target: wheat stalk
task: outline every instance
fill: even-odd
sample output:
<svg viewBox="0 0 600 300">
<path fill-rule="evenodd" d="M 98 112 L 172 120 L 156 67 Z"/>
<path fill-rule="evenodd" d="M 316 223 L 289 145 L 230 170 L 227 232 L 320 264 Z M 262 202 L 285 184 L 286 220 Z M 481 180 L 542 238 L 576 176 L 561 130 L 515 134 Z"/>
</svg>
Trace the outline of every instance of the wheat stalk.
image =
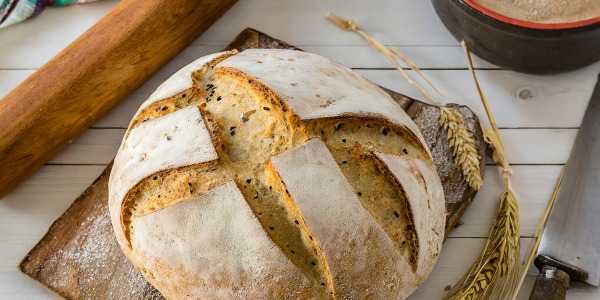
<svg viewBox="0 0 600 300">
<path fill-rule="evenodd" d="M 555 185 L 555 187 L 545 210 L 541 218 L 535 233 L 532 244 L 529 250 L 529 254 L 526 260 L 523 265 L 519 279 L 516 285 L 515 292 L 513 295 L 512 300 L 516 300 L 516 297 L 527 275 L 527 271 L 535 258 L 539 245 L 541 241 L 541 236 L 543 232 L 548 219 L 549 215 L 554 204 L 566 170 L 567 163 L 563 167 L 558 179 Z"/>
<path fill-rule="evenodd" d="M 391 61 L 406 81 L 414 87 L 427 99 L 436 105 L 440 110 L 440 127 L 447 131 L 447 139 L 453 155 L 454 161 L 469 186 L 474 190 L 479 190 L 483 183 L 479 162 L 481 158 L 478 153 L 473 134 L 468 128 L 463 117 L 456 108 L 444 106 L 440 101 L 436 100 L 423 88 L 417 83 L 410 78 L 399 63 L 393 56 L 397 57 L 409 66 L 418 75 L 441 97 L 445 97 L 421 72 L 419 68 L 398 51 L 387 47 L 361 30 L 353 20 L 345 20 L 333 14 L 328 13 L 327 18 L 346 31 L 354 31 L 362 37 L 373 47 Z"/>
<path fill-rule="evenodd" d="M 499 143 L 500 139 L 493 131 L 484 128 L 484 134 L 493 151 L 495 160 L 498 164 L 503 165 L 503 179 L 505 187 L 503 194 L 501 195 L 496 216 L 484 248 L 477 259 L 459 282 L 451 290 L 443 299 L 507 299 L 515 293 L 516 284 L 518 280 L 518 260 L 520 252 L 519 207 L 510 182 L 511 171 L 506 162 L 506 157 L 500 153 L 504 152 Z"/>
<path fill-rule="evenodd" d="M 480 87 L 472 66 L 472 61 L 466 44 L 463 40 L 462 45 L 468 59 L 469 67 L 482 102 L 492 126 L 492 130 L 484 129 L 484 136 L 486 141 L 490 146 L 493 153 L 492 157 L 496 163 L 502 167 L 502 176 L 504 184 L 504 191 L 501 197 L 494 223 L 483 251 L 457 285 L 455 285 L 444 299 L 511 299 L 516 293 L 516 286 L 518 282 L 519 271 L 517 259 L 520 253 L 519 211 L 518 203 L 513 191 L 510 178 L 512 174 L 505 152 L 503 143 L 497 126 L 485 97 Z"/>
</svg>

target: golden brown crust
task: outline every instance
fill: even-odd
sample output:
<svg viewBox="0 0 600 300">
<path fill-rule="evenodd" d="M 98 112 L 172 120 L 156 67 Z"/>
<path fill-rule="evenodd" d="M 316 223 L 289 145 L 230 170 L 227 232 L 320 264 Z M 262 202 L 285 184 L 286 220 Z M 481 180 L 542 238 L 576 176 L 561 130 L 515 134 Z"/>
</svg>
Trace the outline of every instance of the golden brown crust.
<svg viewBox="0 0 600 300">
<path fill-rule="evenodd" d="M 430 199 L 431 190 L 441 189 L 438 177 L 436 186 L 417 172 L 403 183 L 374 156 L 375 152 L 395 157 L 408 156 L 421 162 L 427 168 L 434 169 L 430 154 L 414 125 L 400 109 L 390 103 L 385 94 L 339 65 L 330 65 L 331 70 L 323 68 L 312 77 L 303 77 L 299 83 L 305 87 L 318 86 L 321 76 L 337 86 L 338 92 L 354 83 L 361 87 L 359 94 L 394 111 L 390 113 L 352 96 L 328 95 L 321 91 L 315 95 L 323 103 L 316 106 L 307 102 L 306 95 L 294 95 L 295 82 L 271 81 L 282 69 L 278 67 L 282 61 L 298 62 L 300 70 L 319 60 L 314 55 L 265 51 L 265 57 L 238 68 L 227 59 L 237 57 L 231 53 L 216 57 L 189 74 L 193 79 L 193 87 L 161 100 L 155 99 L 140 110 L 132 122 L 119 153 L 120 161 L 127 161 L 123 153 L 131 153 L 130 132 L 146 121 L 155 126 L 179 111 L 197 107 L 203 127 L 209 136 L 200 143 L 190 142 L 179 147 L 190 147 L 203 153 L 213 148 L 217 158 L 164 169 L 139 179 L 123 199 L 110 198 L 111 214 L 118 209 L 122 221 L 114 227 L 125 232 L 126 243 L 118 239 L 126 254 L 151 282 L 168 297 L 183 298 L 205 297 L 210 291 L 219 290 L 219 298 L 253 297 L 302 298 L 309 299 L 383 297 L 403 298 L 412 292 L 430 270 L 439 249 L 421 249 L 419 240 L 433 240 L 432 233 L 416 226 L 418 219 L 438 218 L 444 207 L 443 199 Z M 243 200 L 237 199 L 238 210 L 250 211 L 253 216 L 245 215 L 245 222 L 254 222 L 268 238 L 259 243 L 278 253 L 271 266 L 287 266 L 289 275 L 265 275 L 259 265 L 228 260 L 243 254 L 224 244 L 230 231 L 220 228 L 221 239 L 203 243 L 192 233 L 154 226 L 187 217 L 195 210 L 190 203 L 213 194 L 216 190 L 233 180 Z M 316 181 L 307 187 L 288 186 L 284 177 L 296 174 L 301 166 L 312 165 L 310 159 L 291 169 L 284 164 L 276 168 L 271 162 L 274 157 L 291 155 L 297 149 L 305 149 L 318 136 L 329 153 L 314 158 L 331 155 L 325 170 L 331 171 Z M 307 211 L 319 212 L 320 195 L 309 195 L 317 191 L 326 192 L 325 185 L 336 180 L 340 183 L 331 195 L 346 195 L 339 200 L 355 199 L 339 208 L 349 208 L 362 222 L 338 222 L 342 217 L 332 219 L 333 232 L 345 232 L 347 238 L 330 236 L 317 219 L 305 220 Z M 224 249 L 222 262 L 191 269 L 184 268 L 200 263 L 195 260 L 211 253 L 211 246 Z M 406 182 L 423 188 L 408 187 L 412 196 L 420 197 L 432 204 L 428 208 L 414 207 L 406 199 Z M 270 78 L 256 77 L 244 71 L 260 68 L 262 64 L 274 73 Z M 225 207 L 204 226 L 215 226 L 229 218 Z M 251 238 L 258 233 L 249 233 L 239 239 L 240 245 L 253 245 L 243 240 Z M 244 285 L 252 278 L 260 278 L 261 286 Z M 164 242 L 171 239 L 184 241 L 183 247 Z M 126 176 L 116 165 L 115 179 Z M 145 144 L 144 135 L 138 132 L 134 137 Z M 230 274 L 246 274 L 251 277 L 233 278 Z M 352 248 L 335 253 L 336 246 Z M 292 106 L 301 109 L 302 115 L 292 110 Z M 172 124 L 174 133 L 183 130 Z M 111 178 L 110 188 L 119 183 Z M 426 259 L 418 254 L 426 250 Z M 355 251 L 360 259 L 352 258 Z M 221 195 L 227 201 L 234 199 Z"/>
</svg>

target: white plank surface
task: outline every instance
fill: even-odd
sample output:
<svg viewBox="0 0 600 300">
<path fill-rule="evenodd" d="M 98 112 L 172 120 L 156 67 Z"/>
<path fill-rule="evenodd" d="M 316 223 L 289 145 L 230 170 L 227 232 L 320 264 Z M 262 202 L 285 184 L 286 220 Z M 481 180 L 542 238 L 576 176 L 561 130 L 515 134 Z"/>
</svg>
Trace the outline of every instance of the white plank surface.
<svg viewBox="0 0 600 300">
<path fill-rule="evenodd" d="M 395 47 L 424 69 L 424 73 L 448 96 L 446 101 L 467 105 L 484 118 L 484 114 L 466 66 L 466 61 L 459 46 L 438 20 L 429 1 L 393 0 L 368 1 L 364 0 L 293 1 L 289 0 L 241 0 L 224 17 L 143 86 L 76 140 L 38 172 L 0 202 L 0 299 L 54 299 L 53 295 L 19 273 L 15 266 L 43 235 L 50 225 L 97 176 L 114 155 L 131 117 L 138 107 L 158 85 L 179 68 L 198 57 L 221 49 L 246 27 L 252 27 L 312 52 L 318 53 L 355 69 L 361 74 L 379 84 L 418 99 L 423 98 L 403 80 L 384 58 L 373 50 L 359 36 L 341 31 L 326 20 L 324 14 L 330 11 L 355 20 L 367 31 L 387 45 Z M 571 148 L 600 67 L 600 62 L 578 71 L 557 75 L 535 76 L 503 70 L 475 57 L 479 78 L 500 126 L 514 171 L 514 185 L 521 207 L 522 258 L 528 248 L 540 217 Z M 49 9 L 36 18 L 0 31 L 0 98 L 5 95 L 112 9 L 119 1 L 107 0 L 91 4 Z M 494 214 L 502 186 L 497 166 L 488 166 L 484 186 L 463 218 L 463 224 L 455 230 L 445 244 L 440 258 L 431 276 L 410 299 L 438 299 L 444 295 L 444 287 L 458 280 L 482 247 Z M 600 290 L 583 284 L 573 284 L 568 299 L 600 299 Z M 518 299 L 527 299 L 533 278 L 529 276 Z"/>
</svg>

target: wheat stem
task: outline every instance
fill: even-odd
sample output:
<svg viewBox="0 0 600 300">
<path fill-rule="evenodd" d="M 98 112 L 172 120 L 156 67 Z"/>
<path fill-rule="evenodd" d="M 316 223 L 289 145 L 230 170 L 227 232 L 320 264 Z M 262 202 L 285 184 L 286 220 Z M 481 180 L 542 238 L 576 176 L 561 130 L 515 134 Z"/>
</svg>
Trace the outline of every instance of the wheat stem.
<svg viewBox="0 0 600 300">
<path fill-rule="evenodd" d="M 468 61 L 469 69 L 474 81 L 476 88 L 486 112 L 487 116 L 496 135 L 500 144 L 502 150 L 504 149 L 504 145 L 501 138 L 496 122 L 486 97 L 485 97 L 478 81 L 473 67 L 471 55 L 467 45 L 465 41 L 461 41 L 461 45 L 464 51 Z"/>
<path fill-rule="evenodd" d="M 398 51 L 392 48 L 389 48 L 390 52 L 400 59 L 414 71 L 439 95 L 444 98 L 446 96 L 438 90 L 425 76 L 418 67 L 407 58 Z"/>
<path fill-rule="evenodd" d="M 417 89 L 425 98 L 439 106 L 443 104 L 436 100 L 428 93 L 417 83 L 413 81 L 403 69 L 401 65 L 394 59 L 392 51 L 391 51 L 379 41 L 371 37 L 358 27 L 354 20 L 345 20 L 336 15 L 331 13 L 327 13 L 326 17 L 341 28 L 347 31 L 353 31 L 360 35 L 364 39 L 372 46 L 386 57 L 396 68 L 407 82 Z M 428 82 L 424 77 L 421 72 L 417 73 L 424 78 Z"/>
<path fill-rule="evenodd" d="M 549 215 L 554 204 L 565 173 L 566 167 L 565 163 L 557 181 L 555 187 L 545 210 L 541 218 L 535 233 L 534 237 L 534 241 L 529 250 L 529 254 L 526 261 L 524 262 L 520 277 L 516 286 L 514 294 L 512 300 L 516 300 L 517 295 L 521 288 L 527 274 L 529 268 L 533 261 L 535 257 L 541 240 L 541 236 L 543 232 L 547 222 Z"/>
</svg>

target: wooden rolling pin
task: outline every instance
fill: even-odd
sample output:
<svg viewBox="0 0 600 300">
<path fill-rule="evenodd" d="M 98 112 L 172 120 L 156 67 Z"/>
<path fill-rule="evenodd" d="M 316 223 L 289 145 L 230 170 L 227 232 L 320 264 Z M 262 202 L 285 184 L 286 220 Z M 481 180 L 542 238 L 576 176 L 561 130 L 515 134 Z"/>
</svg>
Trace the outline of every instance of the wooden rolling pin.
<svg viewBox="0 0 600 300">
<path fill-rule="evenodd" d="M 106 16 L 75 41 L 6 96 L 0 102 L 0 199 L 43 165 L 107 112 L 124 99 L 203 32 L 231 7 L 238 0 L 180 0 L 176 1 L 146 0 L 123 0 Z"/>
</svg>

